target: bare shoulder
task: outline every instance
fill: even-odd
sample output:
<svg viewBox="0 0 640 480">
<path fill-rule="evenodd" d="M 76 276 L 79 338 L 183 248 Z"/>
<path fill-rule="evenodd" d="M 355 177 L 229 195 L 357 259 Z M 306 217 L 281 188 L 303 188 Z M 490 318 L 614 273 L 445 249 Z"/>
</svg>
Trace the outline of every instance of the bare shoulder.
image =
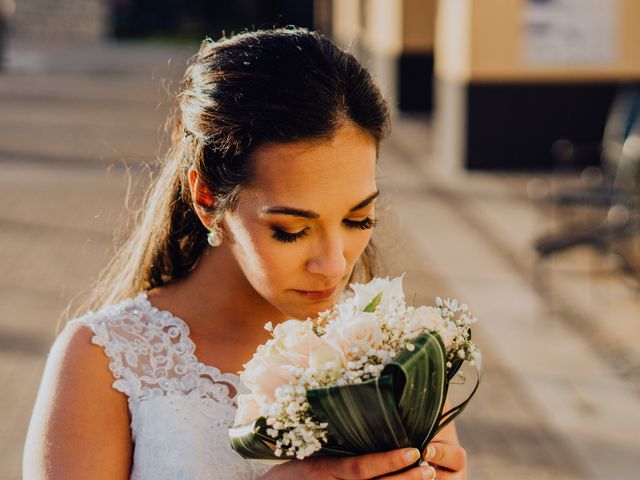
<svg viewBox="0 0 640 480">
<path fill-rule="evenodd" d="M 56 479 L 60 478 L 125 479 L 129 477 L 133 449 L 130 430 L 130 419 L 126 396 L 112 387 L 114 379 L 108 367 L 109 360 L 100 346 L 91 343 L 93 333 L 89 327 L 76 322 L 62 330 L 54 342 L 47 358 L 27 434 L 23 456 L 23 474 L 25 479 Z"/>
</svg>

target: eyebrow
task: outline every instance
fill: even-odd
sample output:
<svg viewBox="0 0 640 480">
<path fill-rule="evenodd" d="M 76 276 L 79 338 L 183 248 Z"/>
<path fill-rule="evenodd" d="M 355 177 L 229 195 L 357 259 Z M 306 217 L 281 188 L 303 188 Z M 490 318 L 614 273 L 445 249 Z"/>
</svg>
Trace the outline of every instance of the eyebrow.
<svg viewBox="0 0 640 480">
<path fill-rule="evenodd" d="M 303 217 L 303 218 L 316 219 L 321 216 L 317 213 L 309 210 L 305 210 L 282 206 L 264 208 L 260 213 L 263 214 L 270 214 L 287 215 Z M 351 213 L 360 210 L 368 205 L 380 194 L 378 190 L 348 210 Z"/>
</svg>

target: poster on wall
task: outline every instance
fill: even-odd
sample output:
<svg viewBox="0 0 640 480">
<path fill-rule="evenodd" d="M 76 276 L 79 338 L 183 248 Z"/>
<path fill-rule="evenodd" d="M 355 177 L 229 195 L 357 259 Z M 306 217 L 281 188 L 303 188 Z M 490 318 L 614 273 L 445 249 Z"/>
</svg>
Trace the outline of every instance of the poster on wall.
<svg viewBox="0 0 640 480">
<path fill-rule="evenodd" d="M 525 64 L 534 67 L 544 66 L 559 67 L 599 66 L 615 63 L 617 55 L 617 37 L 619 0 L 525 0 L 522 17 L 523 23 L 523 59 Z"/>
</svg>

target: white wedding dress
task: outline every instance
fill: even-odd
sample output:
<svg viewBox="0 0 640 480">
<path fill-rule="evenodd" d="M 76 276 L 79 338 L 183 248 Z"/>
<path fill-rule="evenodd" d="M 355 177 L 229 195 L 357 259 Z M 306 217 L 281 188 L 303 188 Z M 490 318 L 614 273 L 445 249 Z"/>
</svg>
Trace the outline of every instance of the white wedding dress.
<svg viewBox="0 0 640 480">
<path fill-rule="evenodd" d="M 244 459 L 230 447 L 227 429 L 233 422 L 236 410 L 235 397 L 241 388 L 238 374 L 222 373 L 216 367 L 202 364 L 195 355 L 195 345 L 189 336 L 189 328 L 186 322 L 166 311 L 159 310 L 150 303 L 144 292 L 134 298 L 91 312 L 72 320 L 67 324 L 80 323 L 91 328 L 94 334 L 92 343 L 102 346 L 110 361 L 109 367 L 114 377 L 113 387 L 127 395 L 131 419 L 131 429 L 134 448 L 131 480 L 155 480 L 256 479 L 274 466 Z"/>
</svg>

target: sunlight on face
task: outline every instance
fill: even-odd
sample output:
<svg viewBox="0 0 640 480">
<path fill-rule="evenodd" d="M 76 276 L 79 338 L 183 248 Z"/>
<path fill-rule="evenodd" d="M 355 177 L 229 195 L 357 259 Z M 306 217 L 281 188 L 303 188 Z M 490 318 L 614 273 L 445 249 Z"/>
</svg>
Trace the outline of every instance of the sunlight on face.
<svg viewBox="0 0 640 480">
<path fill-rule="evenodd" d="M 374 207 L 377 190 L 375 178 L 376 146 L 373 138 L 350 124 L 337 130 L 333 138 L 327 141 L 306 141 L 284 144 L 273 144 L 260 147 L 255 153 L 256 171 L 252 185 L 242 189 L 236 211 L 226 213 L 225 222 L 233 255 L 250 284 L 263 297 L 282 312 L 294 318 L 307 318 L 331 306 L 348 280 L 354 266 L 370 239 L 375 216 Z"/>
</svg>

